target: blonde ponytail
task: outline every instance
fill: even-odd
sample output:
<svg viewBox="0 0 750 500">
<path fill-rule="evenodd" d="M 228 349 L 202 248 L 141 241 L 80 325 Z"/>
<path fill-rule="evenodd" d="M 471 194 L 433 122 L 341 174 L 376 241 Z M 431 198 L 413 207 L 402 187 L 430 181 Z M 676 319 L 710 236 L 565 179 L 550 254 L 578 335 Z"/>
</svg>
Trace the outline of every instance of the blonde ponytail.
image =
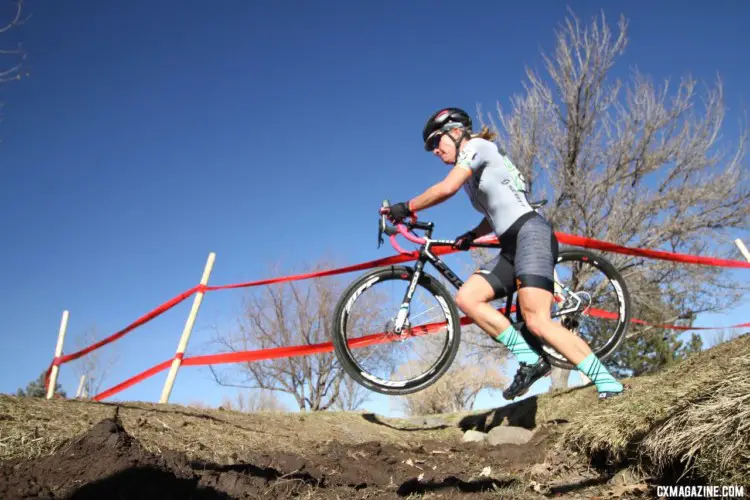
<svg viewBox="0 0 750 500">
<path fill-rule="evenodd" d="M 472 137 L 478 137 L 489 141 L 493 141 L 497 136 L 497 134 L 489 129 L 487 126 L 483 126 L 479 133 L 475 133 L 477 134 L 472 134 Z"/>
</svg>

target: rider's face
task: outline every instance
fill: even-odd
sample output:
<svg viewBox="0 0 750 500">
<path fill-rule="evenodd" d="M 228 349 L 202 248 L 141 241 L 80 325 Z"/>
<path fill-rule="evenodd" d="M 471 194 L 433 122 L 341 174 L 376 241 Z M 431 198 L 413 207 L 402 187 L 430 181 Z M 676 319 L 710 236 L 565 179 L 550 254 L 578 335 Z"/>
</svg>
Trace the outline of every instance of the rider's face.
<svg viewBox="0 0 750 500">
<path fill-rule="evenodd" d="M 454 141 L 446 134 L 442 135 L 438 143 L 437 147 L 433 150 L 434 154 L 440 158 L 443 162 L 447 164 L 451 164 L 455 162 L 456 154 L 456 149 Z"/>
</svg>

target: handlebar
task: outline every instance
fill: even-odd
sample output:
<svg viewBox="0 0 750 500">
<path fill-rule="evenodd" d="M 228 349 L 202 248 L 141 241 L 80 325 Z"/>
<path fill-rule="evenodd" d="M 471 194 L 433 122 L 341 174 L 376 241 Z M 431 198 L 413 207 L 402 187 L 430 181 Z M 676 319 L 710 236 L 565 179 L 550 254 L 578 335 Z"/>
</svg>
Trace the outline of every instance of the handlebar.
<svg viewBox="0 0 750 500">
<path fill-rule="evenodd" d="M 396 227 L 399 235 L 400 234 L 410 241 L 417 244 L 423 244 L 427 241 L 423 238 L 418 237 L 409 233 L 408 230 L 404 224 L 397 224 Z M 397 234 L 391 234 L 389 238 L 392 246 L 401 254 L 406 254 L 413 253 L 402 249 L 396 241 Z"/>
<path fill-rule="evenodd" d="M 395 224 L 395 227 L 387 225 L 386 216 L 383 209 L 390 206 L 388 200 L 384 200 L 380 211 L 381 217 L 379 222 L 378 249 L 383 242 L 382 233 L 388 234 L 392 246 L 401 254 L 414 254 L 411 252 L 407 251 L 400 247 L 396 241 L 396 236 L 401 235 L 415 244 L 422 245 L 426 243 L 429 239 L 417 236 L 410 230 L 415 229 L 419 229 L 428 231 L 428 238 L 434 226 L 433 222 L 418 222 L 416 216 L 409 217 L 413 220 L 410 222 Z M 489 234 L 476 239 L 472 242 L 471 246 L 481 247 L 498 248 L 498 243 L 497 238 L 493 235 Z M 450 244 L 452 240 L 435 240 L 441 245 L 446 244 Z"/>
<path fill-rule="evenodd" d="M 379 228 L 378 243 L 378 247 L 383 243 L 382 234 L 384 232 L 389 235 L 389 239 L 393 247 L 401 254 L 409 254 L 413 253 L 403 249 L 396 241 L 396 236 L 400 234 L 413 243 L 421 245 L 426 243 L 426 239 L 417 236 L 408 232 L 413 228 L 428 230 L 432 229 L 432 223 L 418 223 L 415 216 L 412 217 L 413 221 L 407 224 L 399 223 L 395 225 L 395 228 L 387 225 L 386 216 L 381 208 L 381 217 Z M 388 208 L 390 205 L 388 200 L 383 200 L 382 208 Z"/>
</svg>

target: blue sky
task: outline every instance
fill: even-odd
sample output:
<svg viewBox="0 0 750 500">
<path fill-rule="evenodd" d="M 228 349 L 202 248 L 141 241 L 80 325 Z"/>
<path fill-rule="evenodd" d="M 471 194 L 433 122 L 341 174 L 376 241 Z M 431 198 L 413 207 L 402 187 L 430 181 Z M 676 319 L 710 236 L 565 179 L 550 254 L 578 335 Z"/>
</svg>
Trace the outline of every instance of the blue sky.
<svg viewBox="0 0 750 500">
<path fill-rule="evenodd" d="M 458 105 L 474 113 L 478 103 L 488 112 L 521 90 L 526 65 L 541 67 L 540 50 L 553 51 L 554 29 L 566 14 L 564 3 L 438 2 L 167 2 L 46 2 L 28 1 L 29 23 L 0 37 L 5 46 L 21 41 L 28 52 L 30 77 L 2 87 L 0 214 L 0 261 L 5 265 L 5 285 L 0 290 L 0 392 L 11 393 L 35 377 L 51 360 L 62 310 L 70 310 L 69 339 L 95 324 L 103 335 L 118 330 L 157 305 L 197 283 L 209 251 L 218 254 L 211 280 L 212 285 L 271 277 L 269 266 L 276 263 L 293 273 L 305 262 L 331 255 L 345 265 L 390 255 L 390 247 L 376 249 L 376 211 L 383 198 L 399 201 L 415 195 L 442 177 L 447 167 L 423 150 L 419 135 L 426 116 L 443 105 Z M 740 2 L 572 2 L 567 2 L 584 21 L 603 7 L 613 28 L 621 11 L 629 18 L 630 45 L 615 69 L 622 76 L 634 65 L 657 80 L 690 74 L 711 84 L 718 73 L 722 75 L 728 112 L 723 135 L 736 139 L 738 119 L 749 99 L 750 72 L 745 64 L 750 6 Z M 120 357 L 108 381 L 108 386 L 172 356 L 191 304 L 191 299 L 113 345 Z M 209 293 L 204 301 L 188 353 L 203 352 L 213 324 L 230 324 L 240 304 L 241 290 Z M 204 401 L 215 406 L 228 391 L 214 385 L 206 368 L 183 368 L 172 396 L 172 402 Z M 462 193 L 421 216 L 437 222 L 437 234 L 452 238 L 477 222 L 478 216 Z M 165 373 L 118 395 L 123 399 L 157 401 Z M 700 317 L 697 324 L 724 325 L 750 320 L 738 309 L 730 314 Z M 77 385 L 69 366 L 63 366 L 60 380 L 71 394 Z M 501 396 L 481 397 L 478 406 L 503 404 Z M 387 413 L 387 401 L 371 407 Z"/>
</svg>

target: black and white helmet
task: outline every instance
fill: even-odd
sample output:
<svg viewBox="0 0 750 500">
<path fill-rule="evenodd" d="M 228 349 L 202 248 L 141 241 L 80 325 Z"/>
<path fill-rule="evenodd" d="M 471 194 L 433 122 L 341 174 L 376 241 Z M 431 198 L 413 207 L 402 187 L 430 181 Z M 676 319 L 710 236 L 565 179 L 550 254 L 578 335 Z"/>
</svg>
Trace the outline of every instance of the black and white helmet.
<svg viewBox="0 0 750 500">
<path fill-rule="evenodd" d="M 426 151 L 431 151 L 435 149 L 442 134 L 455 126 L 462 126 L 468 133 L 472 128 L 472 121 L 468 114 L 463 110 L 459 108 L 444 108 L 434 113 L 428 120 L 423 130 L 423 138 L 424 146 Z"/>
</svg>

